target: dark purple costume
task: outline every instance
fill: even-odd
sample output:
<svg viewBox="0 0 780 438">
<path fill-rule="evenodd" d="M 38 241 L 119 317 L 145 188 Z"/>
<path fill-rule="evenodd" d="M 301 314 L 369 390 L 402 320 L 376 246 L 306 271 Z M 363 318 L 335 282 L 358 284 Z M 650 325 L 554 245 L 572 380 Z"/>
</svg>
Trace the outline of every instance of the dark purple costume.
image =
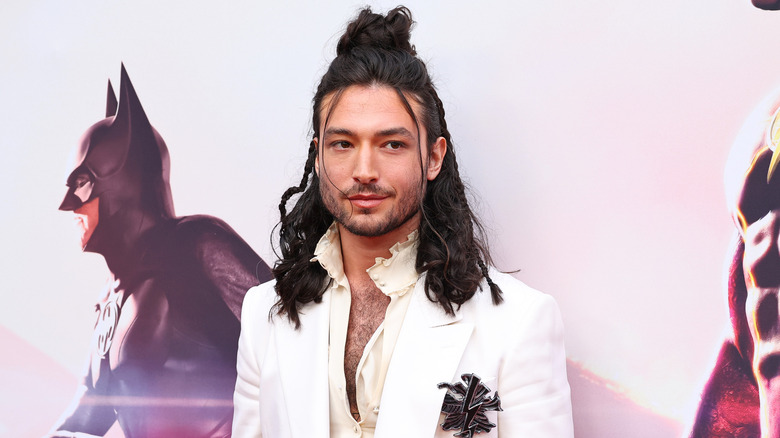
<svg viewBox="0 0 780 438">
<path fill-rule="evenodd" d="M 106 118 L 91 127 L 84 135 L 79 162 L 68 180 L 69 191 L 59 209 L 73 212 L 90 202 L 97 202 L 99 220 L 84 249 L 104 256 L 113 277 L 96 308 L 97 316 L 90 363 L 75 409 L 56 429 L 52 436 L 71 436 L 79 432 L 102 436 L 117 420 L 127 438 L 221 437 L 230 435 L 240 309 L 246 290 L 272 277 L 268 265 L 222 220 L 208 216 L 174 217 L 170 191 L 167 146 L 148 121 L 123 66 L 118 109 L 110 84 Z"/>
</svg>

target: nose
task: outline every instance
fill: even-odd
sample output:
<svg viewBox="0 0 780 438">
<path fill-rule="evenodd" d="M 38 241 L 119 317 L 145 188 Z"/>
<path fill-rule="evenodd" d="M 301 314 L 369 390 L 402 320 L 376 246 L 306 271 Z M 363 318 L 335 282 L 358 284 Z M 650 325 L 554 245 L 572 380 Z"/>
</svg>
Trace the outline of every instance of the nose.
<svg viewBox="0 0 780 438">
<path fill-rule="evenodd" d="M 379 176 L 376 162 L 377 158 L 376 156 L 377 152 L 371 146 L 362 146 L 357 148 L 353 172 L 353 179 L 360 184 L 368 184 L 376 182 Z"/>
<path fill-rule="evenodd" d="M 58 209 L 62 211 L 74 211 L 83 205 L 83 202 L 74 194 L 72 189 L 69 189 L 64 198 Z"/>
<path fill-rule="evenodd" d="M 745 233 L 745 251 L 743 265 L 749 276 L 749 280 L 755 288 L 774 288 L 780 286 L 780 249 L 778 239 L 780 222 L 778 218 L 779 210 L 773 210 L 764 217 L 748 226 Z"/>
</svg>

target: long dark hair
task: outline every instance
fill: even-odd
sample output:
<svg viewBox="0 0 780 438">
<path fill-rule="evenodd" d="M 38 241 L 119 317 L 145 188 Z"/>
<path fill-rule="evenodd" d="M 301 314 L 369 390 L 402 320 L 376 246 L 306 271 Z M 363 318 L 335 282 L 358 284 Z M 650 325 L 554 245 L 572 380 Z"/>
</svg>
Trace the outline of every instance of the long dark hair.
<svg viewBox="0 0 780 438">
<path fill-rule="evenodd" d="M 428 183 L 422 205 L 416 268 L 419 273 L 426 272 L 425 287 L 427 297 L 438 304 L 449 314 L 472 297 L 480 287 L 481 278 L 486 278 L 495 305 L 502 301 L 501 290 L 490 278 L 487 267 L 491 261 L 482 226 L 468 204 L 464 185 L 460 177 L 450 134 L 447 128 L 444 109 L 423 61 L 417 57 L 415 48 L 410 42 L 410 33 L 413 22 L 411 12 L 400 5 L 383 16 L 365 7 L 349 25 L 337 44 L 337 55 L 321 80 L 313 100 L 313 135 L 301 183 L 286 190 L 280 201 L 279 246 L 281 257 L 273 269 L 278 297 L 274 310 L 279 315 L 285 315 L 297 328 L 300 324 L 298 306 L 311 302 L 319 303 L 329 284 L 326 271 L 316 262 L 311 262 L 316 245 L 334 219 L 325 207 L 320 196 L 319 179 L 313 171 L 318 152 L 315 140 L 320 134 L 323 98 L 332 94 L 336 97 L 348 87 L 354 85 L 380 85 L 395 89 L 417 126 L 423 125 L 427 131 L 426 143 L 431 146 L 440 136 L 446 139 L 447 149 L 439 175 Z M 420 105 L 419 121 L 405 96 L 411 96 Z M 299 193 L 299 197 L 289 214 L 286 207 L 291 198 Z"/>
</svg>

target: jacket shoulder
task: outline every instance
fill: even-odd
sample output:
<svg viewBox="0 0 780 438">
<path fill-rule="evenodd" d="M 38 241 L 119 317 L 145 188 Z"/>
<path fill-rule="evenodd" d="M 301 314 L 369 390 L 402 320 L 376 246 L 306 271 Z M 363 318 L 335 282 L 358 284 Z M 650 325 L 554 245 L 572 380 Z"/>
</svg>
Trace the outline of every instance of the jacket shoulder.
<svg viewBox="0 0 780 438">
<path fill-rule="evenodd" d="M 490 274 L 492 281 L 501 288 L 502 292 L 503 302 L 496 306 L 497 308 L 506 307 L 506 310 L 514 313 L 532 308 L 553 306 L 557 309 L 557 304 L 552 296 L 531 287 L 509 274 L 491 269 Z M 480 300 L 492 303 L 488 286 L 485 284 L 482 291 L 476 295 L 480 296 Z"/>
<path fill-rule="evenodd" d="M 492 279 L 502 290 L 503 302 L 494 305 L 487 285 L 461 308 L 461 314 L 465 320 L 474 323 L 477 328 L 474 335 L 492 338 L 495 344 L 511 350 L 528 341 L 546 343 L 554 340 L 563 344 L 563 325 L 560 310 L 554 298 L 529 286 L 510 275 L 493 270 L 490 274 Z"/>
<path fill-rule="evenodd" d="M 270 313 L 273 306 L 276 301 L 277 295 L 275 289 L 275 280 L 271 280 L 253 287 L 248 290 L 245 296 L 242 308 L 242 321 L 245 316 L 254 320 L 260 317 L 262 312 L 265 316 L 265 320 L 269 320 Z"/>
</svg>

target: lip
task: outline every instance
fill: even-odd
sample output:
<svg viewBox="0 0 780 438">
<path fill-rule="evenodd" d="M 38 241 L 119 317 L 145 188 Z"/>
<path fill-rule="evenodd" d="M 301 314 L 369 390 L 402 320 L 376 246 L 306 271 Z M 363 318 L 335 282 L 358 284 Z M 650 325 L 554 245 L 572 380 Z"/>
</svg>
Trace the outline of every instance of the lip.
<svg viewBox="0 0 780 438">
<path fill-rule="evenodd" d="M 355 206 L 362 209 L 369 209 L 374 208 L 381 204 L 386 197 L 379 195 L 372 195 L 355 195 L 348 198 L 351 203 Z"/>
</svg>

